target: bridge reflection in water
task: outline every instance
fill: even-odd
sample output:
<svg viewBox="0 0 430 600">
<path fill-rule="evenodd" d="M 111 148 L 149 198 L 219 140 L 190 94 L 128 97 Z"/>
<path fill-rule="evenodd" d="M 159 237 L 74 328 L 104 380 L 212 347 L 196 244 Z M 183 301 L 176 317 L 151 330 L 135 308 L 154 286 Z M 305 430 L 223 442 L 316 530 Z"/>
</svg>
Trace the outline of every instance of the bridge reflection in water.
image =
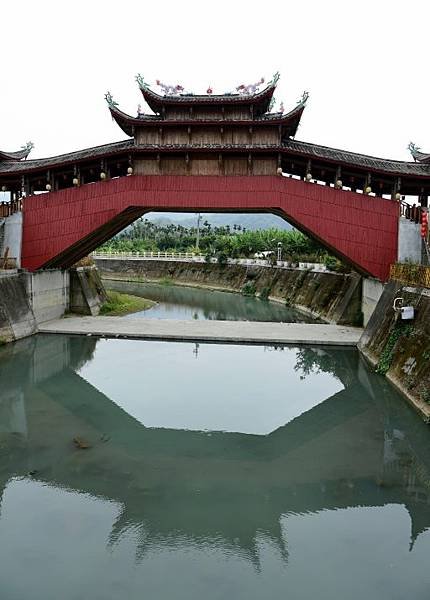
<svg viewBox="0 0 430 600">
<path fill-rule="evenodd" d="M 98 339 L 39 335 L 0 350 L 0 484 L 2 492 L 0 527 L 0 559 L 6 570 L 6 589 L 31 590 L 40 565 L 28 549 L 33 545 L 48 563 L 56 564 L 57 545 L 46 535 L 46 547 L 38 520 L 46 525 L 50 536 L 66 546 L 78 537 L 82 543 L 63 560 L 73 562 L 73 556 L 90 561 L 92 575 L 84 565 L 68 564 L 74 586 L 101 585 L 100 596 L 89 593 L 88 597 L 117 597 L 118 590 L 132 594 L 139 578 L 124 565 L 146 566 L 145 577 L 148 591 L 169 590 L 172 597 L 196 597 L 218 582 L 225 593 L 247 593 L 242 597 L 259 597 L 264 592 L 249 581 L 244 573 L 233 576 L 228 569 L 238 560 L 242 571 L 249 564 L 255 573 L 272 577 L 273 591 L 283 580 L 273 576 L 274 558 L 284 567 L 298 560 L 305 574 L 306 566 L 298 540 L 290 545 L 289 528 L 301 530 L 295 521 L 315 517 L 310 526 L 314 537 L 303 529 L 300 536 L 309 543 L 306 553 L 316 544 L 323 565 L 325 540 L 318 539 L 318 523 L 327 519 L 327 512 L 382 507 L 395 512 L 393 519 L 403 523 L 406 508 L 410 518 L 408 535 L 397 535 L 403 559 L 430 524 L 430 448 L 427 429 L 382 379 L 367 371 L 355 351 L 331 348 L 298 350 L 296 368 L 304 377 L 318 369 L 332 374 L 341 382 L 343 389 L 267 435 L 147 428 L 78 374 L 97 352 Z M 343 517 L 329 526 L 341 542 L 337 552 L 354 555 L 354 544 L 362 548 L 356 535 L 367 519 L 361 515 L 352 531 Z M 13 585 L 15 562 L 28 571 L 28 584 Z M 88 450 L 77 450 L 71 441 L 77 434 L 92 445 Z M 102 576 L 119 586 L 114 594 L 97 581 Z M 163 581 L 163 568 L 176 573 L 176 582 Z M 324 598 L 324 585 L 330 585 L 317 577 L 316 590 Z M 381 508 L 374 518 L 376 530 L 385 519 Z M 91 498 L 102 502 L 104 509 L 89 508 Z M 345 561 L 345 573 L 354 568 L 359 579 L 359 569 Z M 98 559 L 105 556 L 122 556 L 112 567 L 109 558 Z M 182 559 L 174 566 L 173 554 L 182 551 Z M 78 498 L 79 509 L 68 499 L 71 493 Z M 22 523 L 29 523 L 30 531 L 23 531 Z M 183 350 L 191 352 L 193 347 L 186 343 Z M 241 578 L 244 589 L 233 579 Z M 53 501 L 55 489 L 61 495 Z M 219 564 L 230 560 L 228 568 Z"/>
</svg>

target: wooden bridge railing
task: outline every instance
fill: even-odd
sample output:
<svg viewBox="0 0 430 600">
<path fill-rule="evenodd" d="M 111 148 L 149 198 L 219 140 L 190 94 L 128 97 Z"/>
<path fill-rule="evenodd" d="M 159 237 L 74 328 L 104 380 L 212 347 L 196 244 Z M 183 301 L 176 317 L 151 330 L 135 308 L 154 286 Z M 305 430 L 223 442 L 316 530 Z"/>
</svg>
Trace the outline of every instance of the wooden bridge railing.
<svg viewBox="0 0 430 600">
<path fill-rule="evenodd" d="M 8 217 L 18 212 L 22 212 L 22 200 L 18 199 L 10 202 L 0 202 L 0 218 Z"/>
<path fill-rule="evenodd" d="M 400 204 L 400 216 L 405 218 L 416 223 L 420 223 L 421 219 L 422 207 L 418 205 L 411 205 L 403 201 Z"/>
</svg>

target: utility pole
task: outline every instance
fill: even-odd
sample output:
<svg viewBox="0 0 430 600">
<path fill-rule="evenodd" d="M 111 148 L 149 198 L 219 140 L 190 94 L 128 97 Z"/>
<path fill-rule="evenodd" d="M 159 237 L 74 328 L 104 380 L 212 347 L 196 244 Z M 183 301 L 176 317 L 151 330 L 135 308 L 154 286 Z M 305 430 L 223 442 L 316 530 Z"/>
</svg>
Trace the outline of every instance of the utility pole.
<svg viewBox="0 0 430 600">
<path fill-rule="evenodd" d="M 198 213 L 197 221 L 197 225 L 196 244 L 196 249 L 199 250 L 200 232 L 200 226 L 201 218 L 202 218 L 200 213 Z"/>
</svg>

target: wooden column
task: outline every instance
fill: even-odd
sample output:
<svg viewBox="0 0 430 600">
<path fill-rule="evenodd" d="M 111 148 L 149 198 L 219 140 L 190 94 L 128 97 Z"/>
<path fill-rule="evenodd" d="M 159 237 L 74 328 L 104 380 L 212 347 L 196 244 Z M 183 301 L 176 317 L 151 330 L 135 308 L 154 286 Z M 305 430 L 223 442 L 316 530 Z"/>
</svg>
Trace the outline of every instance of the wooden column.
<svg viewBox="0 0 430 600">
<path fill-rule="evenodd" d="M 399 177 L 397 178 L 396 178 L 393 184 L 391 197 L 393 201 L 394 200 L 396 199 L 396 194 L 399 193 L 400 193 L 401 185 L 401 178 Z"/>
</svg>

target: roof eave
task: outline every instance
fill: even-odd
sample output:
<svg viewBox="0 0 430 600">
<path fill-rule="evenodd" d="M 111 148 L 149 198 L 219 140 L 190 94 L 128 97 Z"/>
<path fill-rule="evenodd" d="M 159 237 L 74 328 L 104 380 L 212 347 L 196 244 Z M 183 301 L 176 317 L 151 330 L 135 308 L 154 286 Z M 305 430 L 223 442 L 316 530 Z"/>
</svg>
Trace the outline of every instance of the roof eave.
<svg viewBox="0 0 430 600">
<path fill-rule="evenodd" d="M 28 145 L 20 150 L 19 151 L 11 152 L 0 151 L 0 160 L 15 161 L 19 161 L 27 158 L 31 151 L 32 147 L 32 146 Z"/>
<path fill-rule="evenodd" d="M 430 164 L 430 154 L 427 154 L 416 150 L 416 151 L 411 152 L 413 157 L 415 161 L 426 164 Z"/>
<path fill-rule="evenodd" d="M 288 135 L 294 137 L 296 133 L 300 123 L 301 119 L 305 106 L 305 104 L 300 104 L 284 116 L 282 118 L 282 126 L 283 130 L 288 130 Z"/>
<path fill-rule="evenodd" d="M 109 108 L 112 118 L 126 135 L 133 137 L 134 133 L 134 129 L 132 121 L 134 120 L 134 118 L 118 109 L 114 106 L 110 106 Z"/>
<path fill-rule="evenodd" d="M 430 179 L 430 164 L 427 171 L 425 164 L 417 165 L 417 163 L 405 161 L 392 160 L 375 157 L 323 146 L 297 140 L 290 140 L 283 143 L 283 149 L 285 153 L 299 154 L 304 157 L 318 161 L 319 160 L 349 167 L 369 172 L 382 172 L 392 176 L 398 176 L 422 179 Z M 374 161 L 380 164 L 360 164 L 360 160 Z M 422 167 L 422 172 L 412 172 L 418 168 Z M 342 157 L 333 155 L 335 153 L 345 154 Z M 410 172 L 404 171 L 409 167 L 413 170 Z M 288 147 L 290 143 L 293 147 Z"/>
</svg>

